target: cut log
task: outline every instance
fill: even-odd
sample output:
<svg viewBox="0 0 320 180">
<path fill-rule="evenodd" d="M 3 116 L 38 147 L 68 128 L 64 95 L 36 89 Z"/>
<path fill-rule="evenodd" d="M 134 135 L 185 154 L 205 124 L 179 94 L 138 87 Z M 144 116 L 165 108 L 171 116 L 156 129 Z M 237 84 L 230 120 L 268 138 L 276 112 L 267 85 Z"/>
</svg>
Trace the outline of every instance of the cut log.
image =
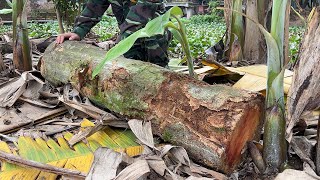
<svg viewBox="0 0 320 180">
<path fill-rule="evenodd" d="M 247 141 L 254 139 L 260 133 L 264 109 L 264 97 L 258 94 L 222 85 L 209 85 L 204 82 L 196 80 L 186 75 L 176 73 L 153 64 L 121 57 L 107 63 L 99 76 L 91 80 L 92 69 L 105 57 L 105 51 L 87 44 L 67 41 L 61 45 L 51 44 L 44 54 L 40 64 L 41 73 L 47 80 L 55 85 L 61 85 L 69 82 L 83 94 L 96 104 L 127 117 L 152 121 L 153 133 L 161 136 L 164 140 L 176 145 L 180 145 L 184 147 L 194 161 L 227 173 L 231 172 L 241 162 L 241 152 Z"/>
<path fill-rule="evenodd" d="M 288 141 L 290 141 L 292 136 L 292 129 L 299 120 L 303 112 L 310 110 L 315 110 L 320 108 L 320 43 L 320 6 L 315 11 L 309 24 L 301 45 L 297 62 L 294 68 L 294 73 L 291 87 L 289 91 L 287 107 L 288 111 L 288 127 L 286 131 Z"/>
</svg>

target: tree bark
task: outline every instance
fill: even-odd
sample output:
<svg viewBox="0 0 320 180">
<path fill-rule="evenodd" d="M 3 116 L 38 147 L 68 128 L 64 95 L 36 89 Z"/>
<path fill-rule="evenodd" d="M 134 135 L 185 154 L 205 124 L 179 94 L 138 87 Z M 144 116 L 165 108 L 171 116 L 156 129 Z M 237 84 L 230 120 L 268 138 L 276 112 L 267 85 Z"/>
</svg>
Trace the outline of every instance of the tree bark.
<svg viewBox="0 0 320 180">
<path fill-rule="evenodd" d="M 266 46 L 264 38 L 257 25 L 253 22 L 249 20 L 246 20 L 246 26 L 245 24 L 246 29 L 245 36 L 244 54 L 244 59 L 245 59 L 250 62 L 252 62 L 256 64 L 265 64 L 267 59 Z M 247 0 L 247 2 L 246 15 L 250 17 L 258 22 L 263 25 L 265 24 L 264 22 L 264 18 L 261 16 L 265 15 L 264 10 L 262 11 L 258 11 L 259 8 L 264 8 L 264 6 L 262 7 L 258 7 L 258 1 L 260 0 Z M 260 1 L 259 3 L 262 4 Z"/>
<path fill-rule="evenodd" d="M 272 0 L 257 0 L 258 16 L 259 23 L 262 24 L 267 30 L 267 24 L 266 26 L 268 19 L 268 15 L 271 9 Z M 270 17 L 269 19 L 271 19 Z"/>
<path fill-rule="evenodd" d="M 60 10 L 59 9 L 58 5 L 57 4 L 55 8 L 56 10 L 56 14 L 59 27 L 59 33 L 61 34 L 65 33 L 64 27 L 63 26 L 63 22 Z"/>
<path fill-rule="evenodd" d="M 301 44 L 298 57 L 297 62 L 294 68 L 294 73 L 291 87 L 289 91 L 287 104 L 288 110 L 288 119 L 287 138 L 290 142 L 292 135 L 292 129 L 297 122 L 298 122 L 301 115 L 304 111 L 314 110 L 320 107 L 320 49 L 319 51 L 320 43 L 320 7 L 318 7 L 315 12 L 308 26 L 308 28 Z"/>
<path fill-rule="evenodd" d="M 64 84 L 69 82 L 83 94 L 96 104 L 126 117 L 152 121 L 153 132 L 172 144 L 184 146 L 192 159 L 207 166 L 229 173 L 241 162 L 241 152 L 247 141 L 252 140 L 255 136 L 260 134 L 264 108 L 264 98 L 259 94 L 221 85 L 209 85 L 204 82 L 194 79 L 186 75 L 176 73 L 149 63 L 120 57 L 106 64 L 102 72 L 95 79 L 91 79 L 92 70 L 104 57 L 106 52 L 96 47 L 83 43 L 67 41 L 61 45 L 51 44 L 43 55 L 40 68 L 42 75 L 50 82 L 56 85 Z"/>
<path fill-rule="evenodd" d="M 267 50 L 265 40 L 259 29 L 256 24 L 249 20 L 245 18 L 244 25 L 245 32 L 244 33 L 244 45 L 241 45 L 241 49 L 244 55 L 240 57 L 244 60 L 250 63 L 257 64 L 265 64 L 267 57 Z M 270 21 L 271 17 L 272 16 L 268 16 L 270 10 L 270 6 L 271 0 L 248 0 L 244 1 L 246 5 L 246 15 L 256 20 L 261 24 L 267 28 L 267 21 Z M 226 10 L 224 15 L 227 27 L 226 44 L 232 43 L 231 34 L 232 21 L 231 20 L 232 12 Z M 232 9 L 232 0 L 224 0 L 225 8 Z M 226 56 L 230 56 L 230 49 L 226 52 Z"/>
</svg>

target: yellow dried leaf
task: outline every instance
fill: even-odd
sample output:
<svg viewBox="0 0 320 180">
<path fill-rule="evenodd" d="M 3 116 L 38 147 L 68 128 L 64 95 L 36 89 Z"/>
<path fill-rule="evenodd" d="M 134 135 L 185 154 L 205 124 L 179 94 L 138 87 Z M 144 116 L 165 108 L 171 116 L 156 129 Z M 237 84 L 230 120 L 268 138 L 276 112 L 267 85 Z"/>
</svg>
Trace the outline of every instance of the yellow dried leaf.
<svg viewBox="0 0 320 180">
<path fill-rule="evenodd" d="M 113 149 L 118 152 L 124 152 L 131 156 L 135 156 L 141 154 L 144 149 L 136 142 L 136 138 L 131 131 L 119 129 L 113 129 L 108 127 L 104 130 L 98 131 L 98 132 L 87 138 L 87 143 L 81 142 L 75 144 L 71 149 L 67 143 L 67 140 L 74 136 L 70 133 L 65 133 L 63 137 L 59 135 L 56 140 L 50 139 L 46 141 L 40 138 L 32 139 L 32 138 L 23 136 L 19 137 L 17 144 L 19 151 L 18 155 L 25 159 L 32 160 L 52 165 L 63 168 L 72 169 L 80 171 L 84 173 L 88 173 L 94 158 L 93 152 L 100 147 L 107 147 Z M 57 178 L 56 174 L 38 171 L 40 170 L 21 167 L 2 161 L 0 176 L 0 179 L 26 179 L 30 180 L 37 179 L 48 179 L 53 180 Z M 0 141 L 0 150 L 10 153 L 16 153 L 10 149 L 7 143 Z"/>
<path fill-rule="evenodd" d="M 249 90 L 250 91 L 259 92 L 263 93 L 266 89 L 267 85 L 267 66 L 265 65 L 255 65 L 251 66 L 247 66 L 235 68 L 228 68 L 229 70 L 245 75 L 238 81 L 233 86 L 233 87 L 241 89 Z M 284 76 L 284 90 L 285 94 L 287 94 L 291 85 L 291 84 L 293 73 L 292 71 L 286 70 Z"/>
<path fill-rule="evenodd" d="M 96 125 L 95 124 L 89 120 L 85 118 L 84 118 L 80 124 L 82 128 L 88 127 L 92 127 Z"/>
</svg>

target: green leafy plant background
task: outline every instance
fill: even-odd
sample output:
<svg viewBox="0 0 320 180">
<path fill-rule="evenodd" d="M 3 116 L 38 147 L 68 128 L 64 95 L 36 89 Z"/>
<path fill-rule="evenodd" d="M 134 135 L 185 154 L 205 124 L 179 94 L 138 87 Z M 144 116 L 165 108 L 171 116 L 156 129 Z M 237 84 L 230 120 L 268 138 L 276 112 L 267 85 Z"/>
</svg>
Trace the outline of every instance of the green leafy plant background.
<svg viewBox="0 0 320 180">
<path fill-rule="evenodd" d="M 190 19 L 182 18 L 182 20 L 186 25 L 187 32 L 187 36 L 190 46 L 191 53 L 194 58 L 202 58 L 204 51 L 219 41 L 223 35 L 226 29 L 223 19 L 219 16 L 213 15 L 209 15 L 196 15 L 191 17 Z M 115 17 L 103 16 L 101 22 L 96 25 L 92 30 L 93 34 L 97 35 L 99 41 L 106 41 L 114 36 L 119 33 L 117 22 Z M 59 31 L 57 22 L 39 23 L 28 23 L 29 29 L 29 38 L 36 38 L 47 37 L 53 35 L 57 35 Z M 297 57 L 300 42 L 303 36 L 305 28 L 302 26 L 293 26 L 289 28 L 290 36 L 289 41 L 291 61 L 295 61 Z M 171 43 L 169 48 L 170 56 L 173 58 L 178 58 L 182 59 L 183 55 L 181 44 L 175 39 Z M 0 25 L 0 35 L 10 32 L 12 28 L 10 25 Z M 68 28 L 71 30 L 72 26 Z"/>
</svg>

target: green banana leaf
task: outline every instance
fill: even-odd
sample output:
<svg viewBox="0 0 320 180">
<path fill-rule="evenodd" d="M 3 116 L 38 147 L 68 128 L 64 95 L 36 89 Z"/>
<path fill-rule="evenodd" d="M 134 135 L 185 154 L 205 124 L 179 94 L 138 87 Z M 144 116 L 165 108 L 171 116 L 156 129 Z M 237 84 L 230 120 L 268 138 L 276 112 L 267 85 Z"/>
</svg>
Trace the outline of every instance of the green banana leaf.
<svg viewBox="0 0 320 180">
<path fill-rule="evenodd" d="M 10 148 L 6 142 L 0 141 L 0 150 L 20 156 L 25 159 L 49 164 L 58 167 L 76 170 L 80 171 L 84 173 L 88 173 L 94 158 L 93 152 L 100 147 L 107 147 L 119 152 L 125 152 L 130 156 L 135 156 L 141 154 L 144 149 L 136 142 L 136 138 L 132 132 L 128 130 L 125 131 L 121 129 L 112 129 L 108 127 L 106 129 L 99 131 L 87 138 L 86 143 L 82 142 L 75 144 L 71 149 L 67 142 L 72 137 L 72 133 L 66 133 L 63 135 L 56 137 L 56 140 L 52 139 L 33 138 L 24 136 L 20 136 L 16 144 L 18 152 L 18 154 L 15 149 Z M 0 179 L 26 179 L 30 180 L 37 179 L 50 179 L 55 180 L 58 176 L 58 175 L 34 169 L 22 167 L 3 161 L 2 160 L 1 165 Z"/>
</svg>

